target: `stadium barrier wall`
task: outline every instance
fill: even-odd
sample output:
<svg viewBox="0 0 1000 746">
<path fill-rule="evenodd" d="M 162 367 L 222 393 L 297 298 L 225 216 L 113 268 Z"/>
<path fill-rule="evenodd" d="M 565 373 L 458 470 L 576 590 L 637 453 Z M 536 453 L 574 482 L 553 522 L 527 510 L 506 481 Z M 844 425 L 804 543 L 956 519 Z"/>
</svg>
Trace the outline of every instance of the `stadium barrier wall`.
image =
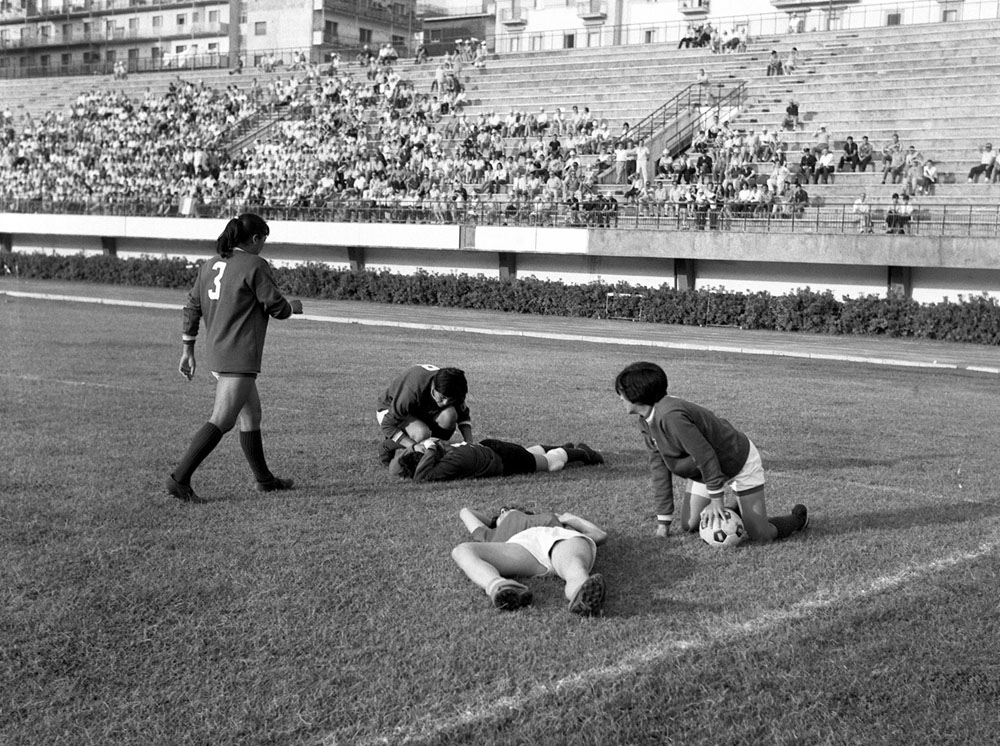
<svg viewBox="0 0 1000 746">
<path fill-rule="evenodd" d="M 1000 253 L 995 250 L 995 239 L 985 237 L 742 233 L 737 231 L 670 231 L 415 224 L 329 223 L 272 220 L 267 258 L 283 266 L 315 261 L 339 267 L 406 273 L 417 271 L 511 277 L 519 276 L 572 283 L 600 281 L 652 287 L 724 287 L 732 291 L 782 293 L 805 287 L 846 295 L 899 293 L 923 302 L 985 294 L 1000 298 Z M 0 213 L 0 250 L 67 254 L 110 253 L 124 258 L 144 255 L 198 259 L 211 255 L 223 225 L 218 219 L 55 215 Z"/>
</svg>

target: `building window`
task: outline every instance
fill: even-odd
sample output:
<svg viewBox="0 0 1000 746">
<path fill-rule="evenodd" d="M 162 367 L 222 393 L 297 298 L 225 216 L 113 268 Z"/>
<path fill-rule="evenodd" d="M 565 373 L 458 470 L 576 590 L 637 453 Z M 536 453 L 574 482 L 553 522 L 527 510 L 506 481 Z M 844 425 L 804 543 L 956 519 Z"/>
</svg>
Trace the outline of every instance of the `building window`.
<svg viewBox="0 0 1000 746">
<path fill-rule="evenodd" d="M 128 22 L 128 27 L 130 31 L 134 32 L 138 30 L 139 26 L 139 18 L 131 18 Z"/>
<path fill-rule="evenodd" d="M 50 64 L 50 55 L 46 54 L 40 56 L 40 64 L 41 68 L 45 69 L 49 68 Z"/>
<path fill-rule="evenodd" d="M 359 28 L 359 43 L 371 43 L 373 37 L 373 33 L 371 29 Z"/>
<path fill-rule="evenodd" d="M 327 39 L 334 39 L 338 36 L 339 30 L 339 25 L 336 21 L 325 21 L 324 32 Z"/>
<path fill-rule="evenodd" d="M 179 14 L 176 18 L 176 25 L 178 29 L 182 29 L 185 27 L 187 19 L 186 14 Z"/>
<path fill-rule="evenodd" d="M 566 49 L 571 49 L 575 47 L 575 34 L 565 34 L 563 48 Z"/>
<path fill-rule="evenodd" d="M 267 33 L 267 23 L 263 21 L 259 21 L 254 23 L 254 30 L 255 36 L 265 36 Z"/>
<path fill-rule="evenodd" d="M 649 44 L 656 42 L 656 31 L 652 29 L 648 29 L 644 31 L 644 43 Z"/>
<path fill-rule="evenodd" d="M 391 41 L 392 45 L 398 47 L 404 46 L 404 37 L 396 35 L 391 35 Z"/>
<path fill-rule="evenodd" d="M 72 62 L 72 55 L 68 53 L 61 54 L 60 63 L 63 68 L 67 68 L 71 66 Z"/>
<path fill-rule="evenodd" d="M 216 10 L 214 11 L 209 11 L 208 18 L 209 23 L 214 24 L 218 24 L 220 21 L 220 12 Z"/>
<path fill-rule="evenodd" d="M 163 23 L 163 16 L 153 16 L 152 21 L 152 26 L 157 29 L 162 27 Z"/>
<path fill-rule="evenodd" d="M 886 26 L 897 26 L 901 25 L 902 19 L 902 14 L 899 12 L 896 12 L 887 14 Z"/>
<path fill-rule="evenodd" d="M 63 41 L 66 42 L 71 40 L 73 36 L 73 25 L 68 23 L 62 25 L 61 32 Z"/>
</svg>

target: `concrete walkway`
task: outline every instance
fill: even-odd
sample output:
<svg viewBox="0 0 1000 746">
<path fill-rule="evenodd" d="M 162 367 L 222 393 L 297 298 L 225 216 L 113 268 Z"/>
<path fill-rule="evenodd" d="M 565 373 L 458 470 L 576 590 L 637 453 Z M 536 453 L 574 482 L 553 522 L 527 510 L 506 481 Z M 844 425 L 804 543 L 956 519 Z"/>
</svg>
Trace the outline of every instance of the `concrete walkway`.
<svg viewBox="0 0 1000 746">
<path fill-rule="evenodd" d="M 920 340 L 778 332 L 750 331 L 725 327 L 693 327 L 610 320 L 568 318 L 442 308 L 377 304 L 347 301 L 304 300 L 305 320 L 321 323 L 339 323 L 552 339 L 653 348 L 716 351 L 729 353 L 777 356 L 947 370 L 964 370 L 1000 376 L 1000 347 Z M 0 295 L 8 302 L 25 298 L 171 309 L 183 307 L 185 291 L 44 281 L 22 281 L 0 278 Z"/>
</svg>

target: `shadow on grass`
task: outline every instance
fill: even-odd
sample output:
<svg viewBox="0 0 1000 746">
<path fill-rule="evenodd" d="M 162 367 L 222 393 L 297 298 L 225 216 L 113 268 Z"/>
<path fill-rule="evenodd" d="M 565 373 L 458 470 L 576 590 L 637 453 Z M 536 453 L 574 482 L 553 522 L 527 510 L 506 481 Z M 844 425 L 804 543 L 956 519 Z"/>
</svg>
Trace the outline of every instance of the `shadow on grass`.
<svg viewBox="0 0 1000 746">
<path fill-rule="evenodd" d="M 824 536 L 850 534 L 875 531 L 905 531 L 915 527 L 973 523 L 983 518 L 985 512 L 992 516 L 1000 513 L 1000 505 L 984 502 L 965 502 L 957 501 L 945 511 L 931 510 L 924 506 L 899 510 L 857 513 L 851 514 L 848 519 L 828 523 L 813 518 L 808 533 L 814 532 L 818 527 Z"/>
<path fill-rule="evenodd" d="M 676 536 L 665 540 L 651 536 L 647 537 L 615 536 L 599 550 L 595 571 L 603 574 L 608 584 L 608 597 L 605 609 L 605 617 L 628 617 L 677 613 L 676 602 L 671 599 L 673 588 L 692 574 L 697 564 L 694 560 L 681 554 Z"/>
<path fill-rule="evenodd" d="M 764 460 L 765 471 L 783 472 L 788 471 L 818 471 L 836 469 L 890 467 L 907 462 L 934 463 L 950 459 L 960 458 L 960 454 L 916 454 L 891 458 L 879 459 L 852 457 L 847 456 L 839 457 L 828 454 L 806 459 L 792 459 L 770 458 Z"/>
</svg>

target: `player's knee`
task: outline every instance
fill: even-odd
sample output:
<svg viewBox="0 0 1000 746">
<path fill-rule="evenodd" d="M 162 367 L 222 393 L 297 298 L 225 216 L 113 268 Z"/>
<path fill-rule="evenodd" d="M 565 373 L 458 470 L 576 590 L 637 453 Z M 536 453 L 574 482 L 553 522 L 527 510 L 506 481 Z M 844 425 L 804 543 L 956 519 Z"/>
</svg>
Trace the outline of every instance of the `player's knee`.
<svg viewBox="0 0 1000 746">
<path fill-rule="evenodd" d="M 436 425 L 443 430 L 450 431 L 454 430 L 458 423 L 458 415 L 457 410 L 453 407 L 447 407 L 438 414 L 435 418 Z"/>
<path fill-rule="evenodd" d="M 419 443 L 432 436 L 431 428 L 425 423 L 419 420 L 415 420 L 406 425 L 405 433 L 413 440 Z"/>
</svg>

